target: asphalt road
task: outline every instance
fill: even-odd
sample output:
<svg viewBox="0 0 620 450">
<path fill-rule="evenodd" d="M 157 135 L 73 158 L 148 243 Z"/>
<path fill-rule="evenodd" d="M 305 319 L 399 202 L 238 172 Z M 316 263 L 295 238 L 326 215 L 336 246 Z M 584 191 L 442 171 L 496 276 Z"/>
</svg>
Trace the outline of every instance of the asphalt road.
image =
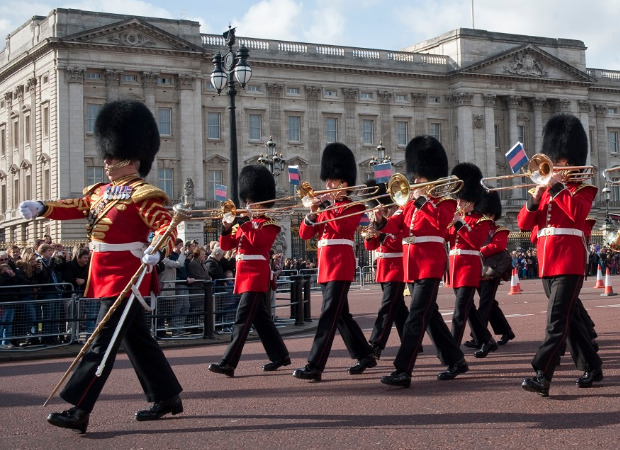
<svg viewBox="0 0 620 450">
<path fill-rule="evenodd" d="M 593 289 L 595 279 L 586 280 L 581 298 L 596 324 L 605 379 L 590 389 L 578 389 L 574 382 L 579 375 L 568 355 L 564 357 L 552 383 L 549 398 L 543 398 L 520 388 L 521 379 L 532 374 L 530 362 L 544 334 L 547 304 L 539 280 L 521 280 L 523 294 L 507 295 L 509 285 L 500 286 L 498 299 L 518 337 L 483 360 L 474 358 L 470 349 L 465 349 L 471 371 L 451 381 L 437 381 L 436 374 L 443 369 L 427 336 L 414 371 L 410 389 L 391 388 L 380 383 L 378 378 L 391 372 L 399 335 L 394 331 L 378 365 L 359 376 L 349 376 L 345 370 L 353 364 L 338 334 L 321 383 L 312 383 L 292 378 L 292 369 L 304 366 L 313 336 L 312 323 L 285 338 L 294 364 L 271 374 L 260 371 L 267 358 L 259 341 L 248 342 L 233 379 L 208 372 L 207 363 L 220 361 L 225 343 L 168 349 L 164 350 L 183 386 L 184 414 L 152 422 L 135 422 L 133 412 L 148 406 L 127 357 L 121 354 L 92 415 L 87 435 L 81 435 L 46 424 L 46 414 L 64 409 L 66 404 L 57 396 L 44 408 L 42 404 L 73 359 L 65 356 L 42 360 L 25 360 L 0 363 L 0 410 L 3 415 L 0 427 L 0 448 L 92 448 L 145 449 L 332 448 L 465 448 L 617 448 L 620 435 L 620 350 L 619 346 L 620 296 L 602 297 L 602 289 Z M 378 286 L 370 286 L 363 290 L 352 290 L 350 300 L 351 310 L 368 336 L 381 298 Z M 454 297 L 451 288 L 440 288 L 439 306 L 442 313 L 450 321 Z M 313 294 L 313 316 L 320 312 L 320 293 Z"/>
</svg>

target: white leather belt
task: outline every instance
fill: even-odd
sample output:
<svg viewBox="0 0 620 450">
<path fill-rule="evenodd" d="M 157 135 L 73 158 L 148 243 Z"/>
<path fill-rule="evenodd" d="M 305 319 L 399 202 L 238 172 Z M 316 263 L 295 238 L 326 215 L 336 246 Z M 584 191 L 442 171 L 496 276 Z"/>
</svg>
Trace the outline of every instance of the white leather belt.
<svg viewBox="0 0 620 450">
<path fill-rule="evenodd" d="M 430 242 L 434 242 L 443 244 L 446 240 L 444 238 L 437 236 L 420 236 L 418 237 L 414 236 L 410 236 L 402 239 L 402 245 L 409 244 L 413 244 Z"/>
<path fill-rule="evenodd" d="M 583 238 L 584 235 L 582 230 L 578 229 L 570 228 L 565 228 L 547 227 L 538 231 L 537 236 L 538 237 L 556 235 L 570 235 L 577 236 Z"/>
<path fill-rule="evenodd" d="M 239 261 L 262 260 L 266 260 L 266 258 L 262 255 L 242 254 L 237 254 L 236 256 L 236 260 Z"/>
<path fill-rule="evenodd" d="M 354 243 L 352 240 L 344 239 L 320 239 L 318 242 L 317 246 L 320 248 L 321 247 L 335 245 L 348 245 L 352 247 L 354 247 Z"/>
<path fill-rule="evenodd" d="M 386 252 L 376 252 L 376 256 L 379 258 L 398 258 L 403 256 L 403 253 L 401 252 L 392 252 L 394 253 Z"/>
<path fill-rule="evenodd" d="M 115 244 L 96 241 L 91 241 L 89 244 L 89 249 L 94 252 L 109 252 L 126 251 L 143 250 L 147 247 L 145 243 L 141 242 L 134 242 Z"/>
<path fill-rule="evenodd" d="M 457 249 L 451 249 L 449 253 L 451 255 L 467 255 L 480 256 L 481 252 L 473 250 L 468 250 L 456 248 Z"/>
</svg>

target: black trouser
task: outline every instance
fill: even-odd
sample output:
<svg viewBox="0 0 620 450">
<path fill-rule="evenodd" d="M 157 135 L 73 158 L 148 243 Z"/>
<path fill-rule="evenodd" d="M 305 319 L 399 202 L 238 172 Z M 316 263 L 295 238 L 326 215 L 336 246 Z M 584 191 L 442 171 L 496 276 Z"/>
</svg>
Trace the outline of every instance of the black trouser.
<svg viewBox="0 0 620 450">
<path fill-rule="evenodd" d="M 337 328 L 344 342 L 351 357 L 359 360 L 372 354 L 372 349 L 368 343 L 361 329 L 349 311 L 348 298 L 348 292 L 351 281 L 331 281 L 321 284 L 323 298 L 322 309 L 317 326 L 317 330 L 309 356 L 307 361 L 319 369 L 324 370 L 333 342 Z"/>
<path fill-rule="evenodd" d="M 452 335 L 459 346 L 462 340 L 466 321 L 469 321 L 470 328 L 474 339 L 478 344 L 482 345 L 488 342 L 492 338 L 486 327 L 483 323 L 477 311 L 471 311 L 474 303 L 474 295 L 476 291 L 476 287 L 465 286 L 453 289 L 456 296 L 452 322 Z"/>
<path fill-rule="evenodd" d="M 490 323 L 493 330 L 494 334 L 499 335 L 509 334 L 512 330 L 508 322 L 495 297 L 501 281 L 500 278 L 482 280 L 478 289 L 479 299 L 479 306 L 477 310 L 480 318 L 485 328 Z M 475 305 L 471 307 L 470 315 L 476 310 Z"/>
<path fill-rule="evenodd" d="M 547 324 L 545 337 L 532 361 L 532 365 L 535 370 L 541 370 L 548 378 L 552 380 L 557 363 L 567 343 L 577 368 L 584 371 L 601 369 L 602 362 L 592 344 L 591 339 L 580 315 L 576 313 L 576 305 L 578 296 L 583 283 L 583 276 L 575 275 L 564 275 L 553 277 L 543 277 L 543 287 L 548 298 L 547 317 Z"/>
<path fill-rule="evenodd" d="M 451 365 L 463 359 L 464 355 L 455 341 L 438 309 L 436 302 L 440 279 L 427 278 L 408 285 L 412 298 L 407 319 L 405 323 L 401 344 L 394 362 L 395 369 L 411 374 L 422 342 L 425 330 L 428 333 L 436 348 L 438 357 L 443 365 Z"/>
<path fill-rule="evenodd" d="M 87 412 L 91 412 L 100 393 L 112 369 L 121 342 L 133 366 L 143 390 L 149 402 L 159 402 L 179 394 L 182 389 L 160 347 L 151 335 L 146 323 L 144 309 L 138 301 L 134 300 L 113 347 L 100 377 L 95 374 L 111 341 L 112 337 L 127 302 L 122 303 L 114 312 L 108 321 L 103 325 L 60 395 L 66 401 Z M 101 300 L 98 322 L 104 317 L 114 302 L 111 298 L 110 300 Z"/>
<path fill-rule="evenodd" d="M 404 301 L 404 294 L 405 282 L 391 282 L 385 282 L 381 283 L 383 295 L 381 305 L 370 337 L 369 342 L 380 349 L 384 349 L 388 340 L 391 330 L 394 323 L 402 342 L 403 331 L 404 325 L 409 313 Z"/>
<path fill-rule="evenodd" d="M 236 317 L 230 343 L 225 352 L 222 360 L 222 362 L 236 368 L 238 363 L 245 343 L 252 324 L 254 325 L 265 350 L 270 361 L 278 361 L 289 357 L 289 353 L 284 343 L 282 338 L 265 307 L 265 298 L 267 294 L 262 292 L 243 292 L 241 296 L 237 310 Z"/>
</svg>

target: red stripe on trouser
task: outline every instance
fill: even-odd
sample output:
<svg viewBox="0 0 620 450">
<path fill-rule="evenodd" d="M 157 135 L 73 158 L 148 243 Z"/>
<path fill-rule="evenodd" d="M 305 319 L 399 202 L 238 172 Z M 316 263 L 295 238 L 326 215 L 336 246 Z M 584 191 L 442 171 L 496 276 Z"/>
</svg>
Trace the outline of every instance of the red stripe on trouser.
<svg viewBox="0 0 620 450">
<path fill-rule="evenodd" d="M 384 326 L 379 335 L 377 341 L 381 341 L 383 337 L 387 330 L 391 328 L 393 321 L 392 317 L 393 317 L 394 310 L 395 306 L 395 301 L 394 303 L 395 298 L 399 296 L 399 289 L 393 289 L 389 289 L 395 293 L 395 294 L 388 299 L 390 303 L 390 307 L 388 313 L 387 319 L 384 324 Z"/>
<path fill-rule="evenodd" d="M 246 336 L 242 339 L 238 339 L 235 345 L 231 350 L 230 355 L 236 360 L 240 358 L 240 354 L 249 333 L 249 328 L 251 327 L 255 314 L 256 307 L 257 307 L 259 302 L 256 301 L 257 294 L 250 298 L 251 304 L 243 327 L 241 332 L 241 336 Z"/>
<path fill-rule="evenodd" d="M 429 308 L 435 306 L 439 285 L 437 282 L 431 297 L 435 299 L 434 301 L 427 302 L 427 307 L 424 312 L 422 319 L 422 325 L 419 340 L 417 344 L 415 350 L 412 354 L 408 364 L 408 368 L 407 372 L 411 373 L 416 358 L 422 343 L 424 335 L 426 331 L 427 327 L 427 322 L 429 318 Z M 415 284 L 416 283 L 412 284 L 413 288 L 411 291 L 412 297 L 415 292 Z M 404 332 L 403 337 L 404 339 Z"/>
<path fill-rule="evenodd" d="M 577 290 L 576 288 L 579 283 L 575 283 L 575 285 L 571 299 L 569 307 L 568 307 L 565 319 L 564 331 L 562 335 L 562 338 L 551 353 L 552 357 L 548 359 L 548 362 L 543 371 L 544 374 L 548 374 L 551 365 L 557 365 L 557 361 L 556 356 L 560 350 L 560 349 L 564 350 L 566 340 L 569 328 L 570 320 L 574 306 L 576 297 Z"/>
<path fill-rule="evenodd" d="M 335 334 L 335 330 L 341 315 L 343 306 L 343 296 L 345 284 L 339 282 L 342 286 L 342 290 L 338 298 L 338 305 L 336 310 L 336 314 L 332 317 L 333 320 L 330 329 L 330 339 L 325 339 L 325 344 L 319 356 L 319 366 L 325 366 L 328 355 L 325 354 L 328 348 L 331 348 L 331 343 L 333 342 L 333 338 Z"/>
</svg>

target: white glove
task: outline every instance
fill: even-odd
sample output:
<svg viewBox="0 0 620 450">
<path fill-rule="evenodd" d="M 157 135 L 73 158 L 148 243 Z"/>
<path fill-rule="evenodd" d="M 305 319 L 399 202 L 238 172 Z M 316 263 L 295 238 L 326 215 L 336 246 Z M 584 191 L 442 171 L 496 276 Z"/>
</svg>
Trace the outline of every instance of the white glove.
<svg viewBox="0 0 620 450">
<path fill-rule="evenodd" d="M 20 203 L 19 207 L 21 215 L 23 218 L 28 220 L 38 216 L 43 210 L 43 204 L 37 201 L 27 200 L 29 201 L 24 201 Z"/>
<path fill-rule="evenodd" d="M 142 262 L 146 264 L 151 266 L 155 266 L 160 260 L 160 253 L 161 252 L 157 251 L 152 254 L 150 254 L 154 249 L 153 247 L 149 247 L 144 251 L 144 255 L 142 258 Z"/>
</svg>

